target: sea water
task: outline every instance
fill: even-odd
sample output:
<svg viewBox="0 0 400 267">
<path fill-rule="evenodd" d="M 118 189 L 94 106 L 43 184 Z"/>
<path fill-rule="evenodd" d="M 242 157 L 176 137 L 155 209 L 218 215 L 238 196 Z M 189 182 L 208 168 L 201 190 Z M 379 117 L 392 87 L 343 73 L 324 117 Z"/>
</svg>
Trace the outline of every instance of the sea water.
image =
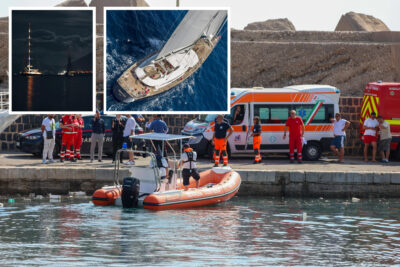
<svg viewBox="0 0 400 267">
<path fill-rule="evenodd" d="M 96 207 L 87 200 L 63 200 L 57 203 L 49 202 L 49 199 L 31 200 L 15 198 L 15 203 L 7 203 L 6 199 L 0 199 L 5 204 L 0 209 L 0 265 L 14 266 L 27 265 L 47 265 L 62 266 L 106 264 L 108 266 L 135 265 L 195 266 L 208 265 L 283 265 L 324 266 L 385 265 L 400 264 L 400 199 L 387 200 L 383 199 L 361 200 L 355 203 L 344 199 L 327 200 L 323 199 L 295 199 L 240 197 L 235 197 L 230 201 L 214 206 L 190 209 L 160 211 L 156 212 L 142 209 L 125 210 L 118 207 Z"/>
<path fill-rule="evenodd" d="M 14 75 L 12 81 L 12 111 L 66 111 L 93 111 L 93 79 L 92 75 L 84 76 L 74 76 L 52 75 L 32 76 Z"/>
<path fill-rule="evenodd" d="M 113 11 L 107 13 L 107 47 L 106 64 L 107 82 L 106 86 L 107 98 L 107 110 L 118 111 L 154 111 L 227 111 L 227 27 L 226 22 L 221 31 L 221 39 L 203 65 L 192 75 L 183 82 L 171 89 L 157 96 L 127 104 L 117 101 L 112 94 L 112 88 L 121 74 L 135 62 L 162 48 L 186 13 L 188 11 L 173 11 L 169 10 L 159 11 L 150 10 L 146 11 Z"/>
</svg>

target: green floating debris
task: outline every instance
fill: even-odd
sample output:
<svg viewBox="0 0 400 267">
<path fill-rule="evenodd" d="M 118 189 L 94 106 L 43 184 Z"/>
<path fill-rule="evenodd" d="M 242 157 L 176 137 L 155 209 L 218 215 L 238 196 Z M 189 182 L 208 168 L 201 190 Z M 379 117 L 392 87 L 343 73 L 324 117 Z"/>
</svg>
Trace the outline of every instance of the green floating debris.
<svg viewBox="0 0 400 267">
<path fill-rule="evenodd" d="M 8 203 L 15 203 L 15 199 L 8 199 Z"/>
</svg>

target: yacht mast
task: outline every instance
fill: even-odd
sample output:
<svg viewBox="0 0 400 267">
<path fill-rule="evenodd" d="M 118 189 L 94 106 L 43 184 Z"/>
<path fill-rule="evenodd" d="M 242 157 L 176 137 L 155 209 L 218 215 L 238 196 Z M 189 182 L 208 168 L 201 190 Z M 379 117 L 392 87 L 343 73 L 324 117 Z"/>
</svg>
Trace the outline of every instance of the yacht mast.
<svg viewBox="0 0 400 267">
<path fill-rule="evenodd" d="M 31 63 L 31 27 L 30 29 L 31 23 L 29 23 L 28 26 L 28 63 L 27 68 L 28 66 L 28 72 L 31 72 L 31 66 L 32 68 Z"/>
</svg>

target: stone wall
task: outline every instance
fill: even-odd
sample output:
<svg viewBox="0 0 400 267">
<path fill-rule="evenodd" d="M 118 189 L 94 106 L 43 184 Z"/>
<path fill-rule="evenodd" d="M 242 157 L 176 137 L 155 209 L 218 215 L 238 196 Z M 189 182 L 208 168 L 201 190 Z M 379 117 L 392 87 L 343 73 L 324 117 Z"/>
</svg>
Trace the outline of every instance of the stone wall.
<svg viewBox="0 0 400 267">
<path fill-rule="evenodd" d="M 343 118 L 351 122 L 350 126 L 346 132 L 346 140 L 345 155 L 362 155 L 362 151 L 363 145 L 359 138 L 359 134 L 360 118 L 362 97 L 341 97 L 339 102 L 340 110 Z"/>
<path fill-rule="evenodd" d="M 286 86 L 298 84 L 328 84 L 339 88 L 343 96 L 362 96 L 362 90 L 368 82 L 379 81 L 398 81 L 400 74 L 400 33 L 396 32 L 363 33 L 353 32 L 297 32 L 287 31 L 283 32 L 261 31 L 240 31 L 234 30 L 231 34 L 231 87 L 271 87 L 280 88 Z"/>
</svg>

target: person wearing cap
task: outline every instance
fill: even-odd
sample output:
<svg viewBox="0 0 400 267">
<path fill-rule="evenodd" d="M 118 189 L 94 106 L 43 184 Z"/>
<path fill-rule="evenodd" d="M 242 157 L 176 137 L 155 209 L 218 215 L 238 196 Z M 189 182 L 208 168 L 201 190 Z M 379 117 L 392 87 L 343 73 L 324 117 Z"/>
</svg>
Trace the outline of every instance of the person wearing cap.
<svg viewBox="0 0 400 267">
<path fill-rule="evenodd" d="M 364 161 L 368 163 L 368 150 L 370 144 L 372 147 L 372 161 L 376 163 L 377 142 L 377 131 L 379 128 L 379 123 L 376 119 L 376 113 L 372 111 L 370 119 L 369 117 L 364 121 L 363 128 L 365 132 L 363 137 L 364 139 Z"/>
<path fill-rule="evenodd" d="M 344 161 L 344 144 L 346 136 L 346 129 L 350 126 L 350 122 L 342 118 L 340 113 L 336 113 L 335 115 L 335 119 L 331 119 L 334 125 L 333 134 L 334 132 L 334 137 L 331 142 L 330 147 L 333 153 L 338 156 L 338 162 L 343 163 Z"/>
<path fill-rule="evenodd" d="M 100 116 L 100 112 L 98 109 L 92 121 L 92 133 L 91 137 L 90 156 L 90 162 L 92 163 L 94 159 L 94 154 L 97 143 L 98 151 L 98 162 L 102 162 L 103 145 L 105 132 L 105 126 L 104 121 Z"/>
<path fill-rule="evenodd" d="M 296 115 L 297 114 L 295 110 L 291 110 L 290 115 L 286 122 L 286 124 L 284 130 L 283 140 L 287 139 L 286 138 L 286 133 L 289 126 L 289 145 L 290 159 L 290 163 L 294 163 L 295 158 L 294 157 L 294 151 L 296 147 L 297 153 L 297 159 L 298 163 L 302 163 L 302 152 L 303 140 L 305 129 L 304 124 L 302 118 Z"/>
<path fill-rule="evenodd" d="M 184 189 L 186 191 L 188 190 L 189 182 L 191 176 L 196 182 L 196 188 L 199 188 L 200 175 L 197 170 L 196 166 L 197 154 L 190 146 L 189 144 L 185 144 L 183 147 L 183 151 L 181 155 L 181 160 L 178 165 L 178 169 L 182 164 L 182 174 Z"/>
<path fill-rule="evenodd" d="M 381 158 L 381 162 L 385 163 L 389 163 L 390 149 L 392 137 L 390 128 L 390 124 L 386 121 L 384 120 L 382 116 L 378 116 L 377 119 L 379 123 L 380 134 L 380 138 L 378 146 L 378 150 L 381 154 L 382 160 Z"/>
<path fill-rule="evenodd" d="M 226 121 L 224 120 L 224 116 L 220 114 L 220 115 L 217 116 L 216 121 L 214 128 L 214 132 L 212 140 L 212 144 L 214 147 L 215 151 L 214 164 L 215 162 L 214 167 L 218 167 L 219 161 L 220 161 L 220 157 L 222 154 L 223 161 L 223 165 L 226 166 L 228 165 L 228 157 L 226 147 L 228 138 L 232 135 L 233 131 L 233 129 L 230 124 Z"/>
</svg>

